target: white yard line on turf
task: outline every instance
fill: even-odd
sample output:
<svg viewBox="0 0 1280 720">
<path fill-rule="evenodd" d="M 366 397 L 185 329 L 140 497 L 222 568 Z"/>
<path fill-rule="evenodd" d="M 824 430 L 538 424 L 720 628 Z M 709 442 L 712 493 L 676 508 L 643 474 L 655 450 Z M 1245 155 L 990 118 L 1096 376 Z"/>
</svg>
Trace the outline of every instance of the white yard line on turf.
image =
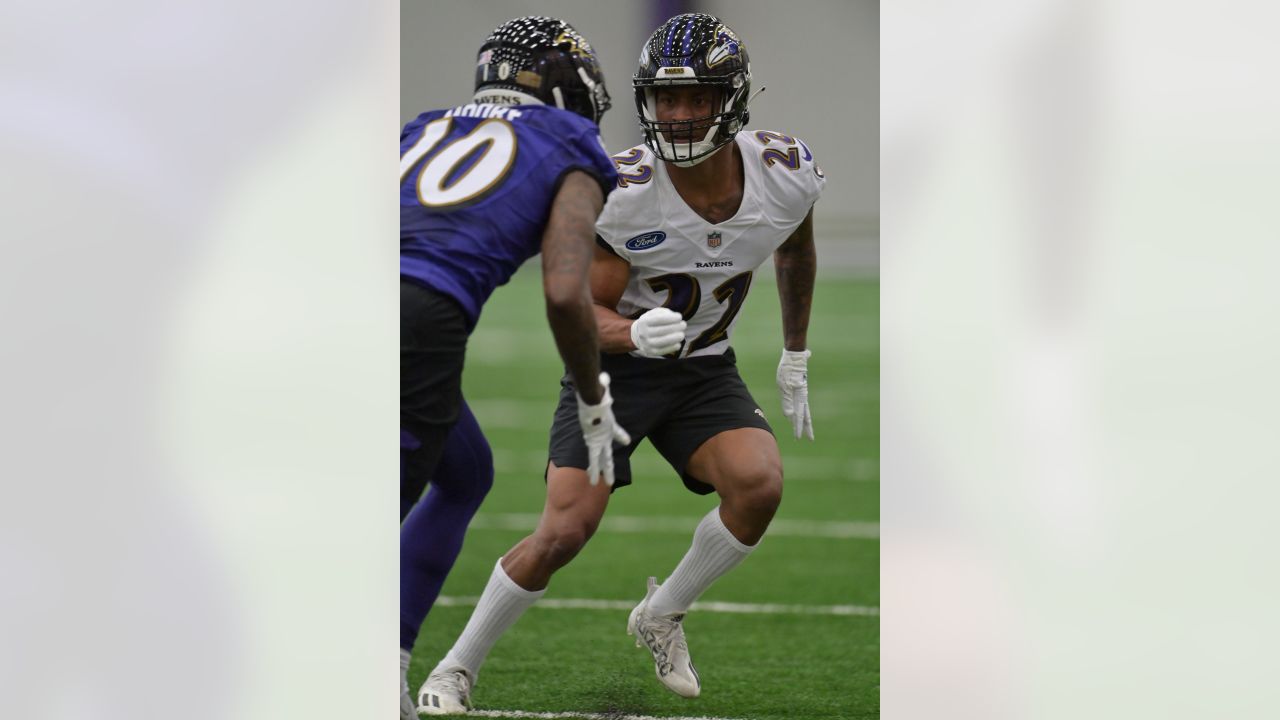
<svg viewBox="0 0 1280 720">
<path fill-rule="evenodd" d="M 853 605 L 814 605 L 758 604 L 722 602 L 695 602 L 689 610 L 716 613 L 775 614 L 847 616 L 879 616 L 879 608 Z M 571 598 L 542 598 L 532 607 L 548 609 L 631 610 L 637 605 L 635 600 L 614 600 Z M 478 596 L 439 596 L 435 605 L 450 607 L 471 607 L 476 605 Z"/>
<path fill-rule="evenodd" d="M 466 715 L 499 718 L 512 718 L 538 720 L 544 719 L 549 720 L 586 718 L 592 720 L 730 720 L 732 719 L 703 716 L 694 717 L 678 716 L 658 716 L 606 713 L 578 712 L 534 712 L 510 710 L 472 710 Z"/>
<path fill-rule="evenodd" d="M 802 537 L 879 540 L 881 527 L 875 522 L 806 521 L 783 519 L 774 519 L 770 525 L 767 534 L 773 537 Z M 622 533 L 691 533 L 700 521 L 701 517 L 661 517 L 617 516 L 605 515 L 598 531 Z M 531 531 L 536 528 L 539 518 L 538 514 L 508 513 L 482 513 L 475 516 L 471 524 L 472 528 L 486 529 Z"/>
</svg>

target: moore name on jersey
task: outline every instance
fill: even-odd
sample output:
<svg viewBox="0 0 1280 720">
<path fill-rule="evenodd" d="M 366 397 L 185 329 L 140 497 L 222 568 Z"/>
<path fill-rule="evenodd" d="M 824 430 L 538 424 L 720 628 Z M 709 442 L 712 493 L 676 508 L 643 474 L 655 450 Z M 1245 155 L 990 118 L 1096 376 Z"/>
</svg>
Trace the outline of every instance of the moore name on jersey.
<svg viewBox="0 0 1280 720">
<path fill-rule="evenodd" d="M 601 142 L 596 124 L 580 115 L 553 107 L 530 105 L 518 107 L 478 103 L 424 113 L 404 127 L 400 141 L 401 276 L 456 299 L 474 328 L 482 306 L 496 287 L 505 284 L 522 263 L 539 252 L 551 202 L 565 174 L 579 169 L 597 179 L 606 198 L 616 186 L 616 171 Z"/>
</svg>

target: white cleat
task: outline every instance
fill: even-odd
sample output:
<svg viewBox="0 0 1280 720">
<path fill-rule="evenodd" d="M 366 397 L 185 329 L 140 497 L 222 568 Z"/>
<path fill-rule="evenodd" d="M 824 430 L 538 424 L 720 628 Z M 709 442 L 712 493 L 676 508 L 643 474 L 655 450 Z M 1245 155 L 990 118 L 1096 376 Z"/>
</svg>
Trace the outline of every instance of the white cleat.
<svg viewBox="0 0 1280 720">
<path fill-rule="evenodd" d="M 682 626 L 683 613 L 656 617 L 647 613 L 647 607 L 650 599 L 658 588 L 654 577 L 649 577 L 646 597 L 630 614 L 627 630 L 628 634 L 636 637 L 636 647 L 647 646 L 653 655 L 656 675 L 661 683 L 674 693 L 687 698 L 697 698 L 700 693 L 700 679 L 691 661 Z"/>
<path fill-rule="evenodd" d="M 416 712 L 415 707 L 410 695 L 407 679 L 407 673 L 410 661 L 410 654 L 402 649 L 400 651 L 401 674 L 400 693 L 400 720 L 418 720 L 418 716 Z"/>
<path fill-rule="evenodd" d="M 420 715 L 438 715 L 465 714 L 471 708 L 470 691 L 472 681 L 467 671 L 457 666 L 446 670 L 435 669 L 428 678 L 419 691 L 416 712 Z"/>
</svg>

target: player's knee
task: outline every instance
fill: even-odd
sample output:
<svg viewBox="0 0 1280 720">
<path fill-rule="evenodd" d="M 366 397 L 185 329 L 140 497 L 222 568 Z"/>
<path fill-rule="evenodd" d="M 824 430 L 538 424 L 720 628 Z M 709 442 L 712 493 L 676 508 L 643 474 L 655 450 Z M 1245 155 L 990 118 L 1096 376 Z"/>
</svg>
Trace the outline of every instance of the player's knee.
<svg viewBox="0 0 1280 720">
<path fill-rule="evenodd" d="M 492 451 L 486 439 L 473 419 L 468 415 L 454 428 L 438 465 L 432 481 L 453 502 L 477 508 L 493 485 L 495 472 Z"/>
<path fill-rule="evenodd" d="M 457 500 L 473 508 L 478 508 L 485 498 L 492 487 L 494 479 L 494 471 L 491 463 L 472 465 L 463 482 L 457 484 L 461 487 L 454 488 L 453 493 Z"/>
<path fill-rule="evenodd" d="M 543 562 L 553 568 L 562 567 L 574 558 L 585 545 L 595 531 L 595 524 L 583 521 L 560 522 L 542 532 Z"/>
<path fill-rule="evenodd" d="M 738 495 L 738 503 L 746 509 L 753 512 L 773 514 L 780 505 L 783 485 L 781 468 L 773 465 L 756 466 L 743 474 Z"/>
<path fill-rule="evenodd" d="M 474 481 L 480 494 L 485 496 L 494 484 L 495 471 L 492 452 L 487 442 L 476 449 L 474 472 Z"/>
</svg>

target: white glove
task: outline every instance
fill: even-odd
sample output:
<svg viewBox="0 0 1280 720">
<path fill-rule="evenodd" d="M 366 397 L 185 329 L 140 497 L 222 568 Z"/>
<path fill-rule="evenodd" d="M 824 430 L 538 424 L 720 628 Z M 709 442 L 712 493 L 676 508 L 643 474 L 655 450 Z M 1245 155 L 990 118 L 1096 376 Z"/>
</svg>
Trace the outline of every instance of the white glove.
<svg viewBox="0 0 1280 720">
<path fill-rule="evenodd" d="M 687 324 L 680 314 L 668 308 L 660 307 L 647 311 L 632 323 L 630 330 L 631 339 L 640 354 L 647 357 L 658 358 L 679 350 L 684 337 Z"/>
<path fill-rule="evenodd" d="M 814 437 L 808 398 L 807 383 L 807 361 L 811 354 L 809 350 L 795 352 L 784 349 L 776 377 L 782 401 L 784 416 L 792 422 L 796 439 L 805 435 L 812 441 Z"/>
<path fill-rule="evenodd" d="M 614 484 L 614 464 L 612 450 L 613 441 L 624 446 L 630 444 L 631 440 L 629 435 L 622 427 L 618 426 L 611 408 L 613 401 L 609 390 L 610 376 L 602 371 L 599 377 L 599 381 L 603 388 L 603 395 L 600 403 L 593 405 L 585 404 L 580 394 L 577 397 L 579 420 L 588 452 L 588 475 L 591 486 L 597 484 L 602 473 L 608 487 Z"/>
</svg>

